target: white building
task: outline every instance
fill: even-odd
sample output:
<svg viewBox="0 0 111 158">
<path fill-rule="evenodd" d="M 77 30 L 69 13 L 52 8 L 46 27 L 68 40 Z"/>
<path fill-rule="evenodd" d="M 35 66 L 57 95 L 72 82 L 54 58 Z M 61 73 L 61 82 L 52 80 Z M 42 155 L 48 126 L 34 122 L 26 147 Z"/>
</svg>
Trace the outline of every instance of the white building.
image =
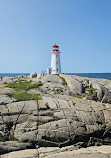
<svg viewBox="0 0 111 158">
<path fill-rule="evenodd" d="M 51 68 L 48 68 L 47 73 L 50 74 L 60 74 L 61 72 L 61 67 L 60 58 L 60 54 L 61 52 L 59 50 L 59 46 L 57 46 L 56 43 L 53 47 L 52 51 L 51 52 L 52 56 L 51 61 Z"/>
</svg>

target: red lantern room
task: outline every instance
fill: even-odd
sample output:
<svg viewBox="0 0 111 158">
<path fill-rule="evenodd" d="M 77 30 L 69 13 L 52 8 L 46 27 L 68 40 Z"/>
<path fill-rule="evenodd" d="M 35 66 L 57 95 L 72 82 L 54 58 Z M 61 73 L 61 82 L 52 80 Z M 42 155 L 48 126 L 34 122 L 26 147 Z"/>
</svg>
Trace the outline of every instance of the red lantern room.
<svg viewBox="0 0 111 158">
<path fill-rule="evenodd" d="M 53 51 L 59 51 L 59 46 L 55 44 L 53 47 Z"/>
</svg>

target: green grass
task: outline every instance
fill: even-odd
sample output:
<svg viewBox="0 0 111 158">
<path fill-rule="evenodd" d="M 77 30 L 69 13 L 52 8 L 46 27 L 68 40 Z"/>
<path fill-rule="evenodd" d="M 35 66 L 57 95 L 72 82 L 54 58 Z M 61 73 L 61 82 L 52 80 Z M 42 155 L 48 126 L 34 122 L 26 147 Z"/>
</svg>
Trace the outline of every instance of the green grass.
<svg viewBox="0 0 111 158">
<path fill-rule="evenodd" d="M 83 85 L 84 85 L 83 80 L 78 81 Z"/>
<path fill-rule="evenodd" d="M 97 98 L 97 92 L 93 92 L 90 96 L 92 100 L 97 100 L 95 101 L 99 100 Z"/>
<path fill-rule="evenodd" d="M 95 97 L 97 96 L 97 92 L 93 92 L 90 96 Z"/>
<path fill-rule="evenodd" d="M 67 83 L 64 77 L 58 76 L 62 79 L 63 83 L 61 84 L 66 85 L 67 85 Z"/>
<path fill-rule="evenodd" d="M 23 81 L 21 80 L 13 83 L 9 83 L 5 86 L 11 88 L 12 88 L 16 91 L 27 90 L 35 88 L 39 88 L 38 87 L 43 85 L 41 84 L 43 83 L 39 82 L 36 84 L 31 84 L 31 82 Z"/>
<path fill-rule="evenodd" d="M 38 87 L 43 85 L 41 84 L 43 83 L 39 82 L 36 84 L 30 84 L 32 83 L 25 80 L 20 80 L 18 81 L 17 81 L 13 83 L 7 83 L 6 87 L 13 88 L 14 90 L 14 92 L 8 93 L 5 94 L 8 95 L 11 99 L 12 97 L 14 98 L 18 101 L 33 100 L 37 100 L 41 99 L 40 94 L 33 94 L 27 93 L 27 90 L 35 88 L 39 88 Z"/>
<path fill-rule="evenodd" d="M 72 95 L 74 97 L 83 99 L 82 98 L 84 97 L 77 95 Z"/>
<path fill-rule="evenodd" d="M 96 91 L 98 89 L 90 88 L 86 88 L 86 91 Z"/>
<path fill-rule="evenodd" d="M 74 102 L 72 102 L 75 107 L 76 103 Z"/>
<path fill-rule="evenodd" d="M 83 85 L 84 85 L 83 80 L 78 80 L 76 77 L 75 80 L 76 80 L 82 84 Z"/>
<path fill-rule="evenodd" d="M 90 88 L 86 88 L 85 91 L 90 93 L 86 94 L 89 95 L 91 99 L 97 101 L 98 100 L 97 97 L 97 91 L 96 90 L 98 89 Z"/>
<path fill-rule="evenodd" d="M 33 100 L 37 100 L 41 99 L 40 94 L 32 94 L 25 92 L 14 92 L 10 93 L 7 93 L 7 94 L 11 99 L 13 97 L 18 101 Z"/>
<path fill-rule="evenodd" d="M 14 138 L 14 136 L 10 136 L 9 139 L 9 141 L 20 141 L 18 139 Z"/>
<path fill-rule="evenodd" d="M 7 84 L 6 80 L 4 83 L 5 84 Z"/>
<path fill-rule="evenodd" d="M 88 85 L 89 85 L 89 80 L 88 79 L 86 80 Z"/>
</svg>

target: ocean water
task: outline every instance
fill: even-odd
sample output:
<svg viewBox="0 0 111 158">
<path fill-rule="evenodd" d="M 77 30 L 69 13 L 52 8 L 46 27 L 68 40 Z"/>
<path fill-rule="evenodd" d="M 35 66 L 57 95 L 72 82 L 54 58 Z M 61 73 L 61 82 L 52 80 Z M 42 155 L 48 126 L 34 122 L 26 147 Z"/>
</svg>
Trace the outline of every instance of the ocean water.
<svg viewBox="0 0 111 158">
<path fill-rule="evenodd" d="M 106 79 L 111 80 L 111 73 L 71 73 L 73 74 L 69 73 L 67 74 L 75 75 L 83 77 L 96 78 Z"/>
<path fill-rule="evenodd" d="M 108 79 L 111 80 L 111 73 L 66 73 L 64 74 L 75 75 L 82 76 L 83 77 L 96 78 Z M 31 74 L 29 73 L 0 73 L 0 77 L 12 77 L 16 76 L 25 75 L 27 76 Z"/>
<path fill-rule="evenodd" d="M 27 76 L 31 74 L 29 73 L 0 73 L 0 77 L 13 77 L 23 75 Z"/>
</svg>

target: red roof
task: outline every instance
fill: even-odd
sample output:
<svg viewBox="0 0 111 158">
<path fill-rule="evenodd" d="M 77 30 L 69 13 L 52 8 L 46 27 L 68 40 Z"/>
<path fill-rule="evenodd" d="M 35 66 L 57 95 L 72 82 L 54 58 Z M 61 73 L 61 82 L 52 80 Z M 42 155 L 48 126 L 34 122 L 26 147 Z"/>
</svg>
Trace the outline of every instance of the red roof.
<svg viewBox="0 0 111 158">
<path fill-rule="evenodd" d="M 58 50 L 52 50 L 55 51 L 60 51 Z"/>
<path fill-rule="evenodd" d="M 59 46 L 55 44 L 53 47 L 59 47 Z"/>
</svg>

